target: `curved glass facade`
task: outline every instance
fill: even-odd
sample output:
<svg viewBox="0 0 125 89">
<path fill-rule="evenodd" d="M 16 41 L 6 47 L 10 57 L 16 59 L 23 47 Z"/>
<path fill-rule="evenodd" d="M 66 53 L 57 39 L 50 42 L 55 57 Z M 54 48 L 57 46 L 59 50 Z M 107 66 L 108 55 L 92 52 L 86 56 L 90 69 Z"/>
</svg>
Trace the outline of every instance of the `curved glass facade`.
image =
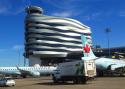
<svg viewBox="0 0 125 89">
<path fill-rule="evenodd" d="M 48 57 L 54 56 L 55 57 L 65 57 L 69 52 L 73 52 L 82 51 L 82 45 L 80 37 L 80 34 L 84 34 L 87 38 L 90 44 L 92 44 L 91 37 L 91 31 L 89 27 L 75 20 L 67 18 L 63 18 L 57 17 L 47 16 L 43 14 L 43 10 L 39 7 L 33 6 L 31 6 L 26 9 L 27 13 L 27 15 L 25 19 L 25 53 L 28 58 L 31 55 L 37 56 L 38 55 L 43 57 L 47 55 L 48 55 Z"/>
</svg>

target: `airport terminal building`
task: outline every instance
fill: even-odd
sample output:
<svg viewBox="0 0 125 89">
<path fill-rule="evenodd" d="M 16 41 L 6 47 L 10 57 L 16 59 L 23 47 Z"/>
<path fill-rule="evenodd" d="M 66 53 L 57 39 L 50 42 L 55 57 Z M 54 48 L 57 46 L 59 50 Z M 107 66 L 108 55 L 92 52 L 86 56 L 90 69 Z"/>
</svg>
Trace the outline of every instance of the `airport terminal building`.
<svg viewBox="0 0 125 89">
<path fill-rule="evenodd" d="M 48 65 L 50 63 L 56 62 L 61 60 L 66 59 L 68 54 L 73 52 L 74 53 L 81 52 L 82 50 L 82 46 L 81 39 L 80 35 L 83 34 L 85 35 L 90 45 L 91 44 L 92 46 L 91 33 L 90 27 L 87 26 L 83 24 L 78 21 L 68 18 L 55 17 L 51 16 L 44 15 L 43 12 L 42 8 L 35 6 L 30 6 L 26 8 L 26 12 L 27 14 L 25 20 L 25 57 L 29 59 L 29 65 L 32 66 L 36 64 L 44 65 Z"/>
</svg>

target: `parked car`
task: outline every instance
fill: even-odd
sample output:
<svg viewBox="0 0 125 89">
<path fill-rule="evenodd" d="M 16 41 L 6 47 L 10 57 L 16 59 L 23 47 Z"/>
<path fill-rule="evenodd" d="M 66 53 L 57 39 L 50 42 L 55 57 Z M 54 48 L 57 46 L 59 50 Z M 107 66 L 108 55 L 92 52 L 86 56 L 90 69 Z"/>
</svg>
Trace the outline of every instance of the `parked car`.
<svg viewBox="0 0 125 89">
<path fill-rule="evenodd" d="M 6 77 L 4 78 L 0 78 L 0 86 L 15 86 L 15 84 L 16 84 L 14 79 L 10 77 Z"/>
</svg>

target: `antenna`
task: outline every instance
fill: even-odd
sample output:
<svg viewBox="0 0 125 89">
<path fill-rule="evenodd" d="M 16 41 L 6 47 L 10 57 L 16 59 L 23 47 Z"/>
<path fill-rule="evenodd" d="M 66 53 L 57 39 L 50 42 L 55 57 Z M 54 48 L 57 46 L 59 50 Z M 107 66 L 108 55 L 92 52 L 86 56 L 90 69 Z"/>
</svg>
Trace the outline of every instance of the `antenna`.
<svg viewBox="0 0 125 89">
<path fill-rule="evenodd" d="M 27 3 L 25 9 L 26 7 L 26 12 L 27 10 L 31 5 L 31 0 L 25 0 L 26 2 Z"/>
</svg>

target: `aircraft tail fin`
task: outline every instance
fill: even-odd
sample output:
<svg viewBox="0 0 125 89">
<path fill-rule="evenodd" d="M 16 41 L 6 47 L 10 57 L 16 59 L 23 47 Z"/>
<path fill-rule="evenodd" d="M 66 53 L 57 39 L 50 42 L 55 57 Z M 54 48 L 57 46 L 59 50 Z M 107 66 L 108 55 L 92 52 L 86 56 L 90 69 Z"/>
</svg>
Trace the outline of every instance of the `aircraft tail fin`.
<svg viewBox="0 0 125 89">
<path fill-rule="evenodd" d="M 83 58 L 91 59 L 90 58 L 92 59 L 97 58 L 94 54 L 89 43 L 88 42 L 86 38 L 82 33 L 81 35 L 81 39 L 83 47 L 83 53 L 84 57 Z"/>
</svg>

